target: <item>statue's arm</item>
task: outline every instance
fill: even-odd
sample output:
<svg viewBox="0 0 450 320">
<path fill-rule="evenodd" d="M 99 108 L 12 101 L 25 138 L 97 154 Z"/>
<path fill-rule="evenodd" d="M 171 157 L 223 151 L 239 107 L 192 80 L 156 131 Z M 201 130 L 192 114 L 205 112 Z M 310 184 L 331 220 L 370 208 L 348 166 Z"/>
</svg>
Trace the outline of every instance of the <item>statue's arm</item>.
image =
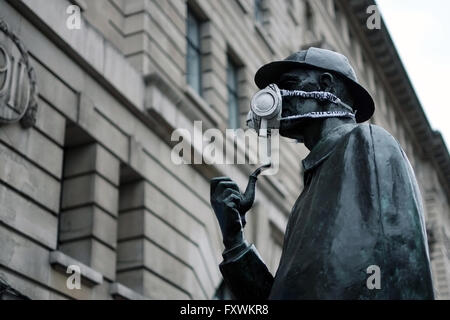
<svg viewBox="0 0 450 320">
<path fill-rule="evenodd" d="M 219 266 L 220 270 L 227 285 L 237 299 L 254 300 L 262 300 L 268 298 L 273 284 L 274 278 L 263 261 L 254 245 L 250 245 L 246 242 L 223 253 L 224 260 Z"/>
<path fill-rule="evenodd" d="M 245 239 L 244 232 L 244 228 L 246 223 L 245 216 L 246 211 L 251 207 L 251 203 L 243 208 L 243 198 L 236 183 L 227 177 L 219 177 L 211 179 L 211 204 L 214 211 L 220 227 L 225 248 L 223 255 L 224 260 L 219 267 L 226 283 L 237 299 L 267 299 L 271 290 L 273 278 L 254 246 L 249 244 Z"/>
</svg>

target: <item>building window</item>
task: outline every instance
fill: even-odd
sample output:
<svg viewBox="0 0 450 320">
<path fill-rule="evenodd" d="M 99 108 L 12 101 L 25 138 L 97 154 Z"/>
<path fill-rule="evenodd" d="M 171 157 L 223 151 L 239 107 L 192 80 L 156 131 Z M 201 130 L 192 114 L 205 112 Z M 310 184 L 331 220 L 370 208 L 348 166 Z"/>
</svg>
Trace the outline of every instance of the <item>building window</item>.
<svg viewBox="0 0 450 320">
<path fill-rule="evenodd" d="M 256 22 L 262 25 L 263 23 L 264 14 L 263 1 L 265 0 L 254 0 L 254 17 Z"/>
<path fill-rule="evenodd" d="M 305 16 L 306 26 L 307 30 L 313 30 L 314 24 L 314 14 L 310 4 L 307 0 L 305 3 Z"/>
<path fill-rule="evenodd" d="M 230 57 L 228 57 L 227 68 L 227 80 L 228 102 L 228 126 L 232 129 L 236 129 L 240 127 L 240 123 L 239 114 L 240 116 L 239 107 L 238 84 L 238 72 L 239 68 L 233 61 Z"/>
<path fill-rule="evenodd" d="M 200 21 L 188 8 L 187 21 L 187 81 L 188 85 L 192 87 L 201 97 L 202 94 L 201 57 L 200 25 L 202 25 Z"/>
</svg>

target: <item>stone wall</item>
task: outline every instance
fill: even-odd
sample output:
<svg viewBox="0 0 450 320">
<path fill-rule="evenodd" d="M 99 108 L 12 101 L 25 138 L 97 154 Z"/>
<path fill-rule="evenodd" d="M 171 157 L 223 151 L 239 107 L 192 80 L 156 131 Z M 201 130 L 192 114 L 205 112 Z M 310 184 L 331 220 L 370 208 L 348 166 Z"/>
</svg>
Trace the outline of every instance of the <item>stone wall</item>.
<svg viewBox="0 0 450 320">
<path fill-rule="evenodd" d="M 408 120 L 398 113 L 392 94 L 377 70 L 376 62 L 365 59 L 364 48 L 332 1 L 264 1 L 263 22 L 258 24 L 253 18 L 253 1 L 249 0 L 75 0 L 15 0 L 0 2 L 0 16 L 21 39 L 29 49 L 39 88 L 39 108 L 36 124 L 30 129 L 22 129 L 19 124 L 0 126 L 0 155 L 3 165 L 0 171 L 0 274 L 16 289 L 34 299 L 143 299 L 211 299 L 222 281 L 218 266 L 223 248 L 219 228 L 209 204 L 209 178 L 220 175 L 232 176 L 243 190 L 253 166 L 176 165 L 169 159 L 174 142 L 170 139 L 173 129 L 184 128 L 194 135 L 193 121 L 201 119 L 203 128 L 226 128 L 228 118 L 226 80 L 227 54 L 239 63 L 239 99 L 242 127 L 248 110 L 251 96 L 256 90 L 253 80 L 254 72 L 265 62 L 282 58 L 308 44 L 327 44 L 349 56 L 362 82 L 376 98 L 377 110 L 373 122 L 384 127 L 396 137 L 404 147 L 415 169 L 425 201 L 427 215 L 438 235 L 432 254 L 438 293 L 443 297 L 449 297 L 448 239 L 450 234 L 447 197 L 437 176 L 434 163 L 421 150 L 419 141 L 414 140 Z M 301 145 L 282 139 L 280 143 L 280 173 L 259 179 L 255 206 L 249 214 L 246 232 L 248 239 L 255 244 L 272 272 L 276 272 L 288 214 L 302 187 L 301 161 L 308 151 Z M 186 83 L 186 12 L 188 5 L 201 19 L 203 95 L 199 96 Z M 68 30 L 66 9 L 71 3 L 82 7 L 82 29 Z M 68 265 L 82 266 L 82 290 L 69 290 L 66 285 Z M 305 13 L 312 12 L 313 29 Z M 233 146 L 233 141 L 225 140 L 226 147 Z M 192 153 L 202 153 L 196 146 Z"/>
</svg>

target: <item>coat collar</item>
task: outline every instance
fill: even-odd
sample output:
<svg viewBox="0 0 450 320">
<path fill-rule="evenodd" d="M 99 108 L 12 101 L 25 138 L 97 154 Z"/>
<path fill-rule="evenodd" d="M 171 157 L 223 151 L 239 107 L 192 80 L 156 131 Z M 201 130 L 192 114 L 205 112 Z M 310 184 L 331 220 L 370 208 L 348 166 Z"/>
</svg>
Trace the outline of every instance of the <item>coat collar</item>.
<svg viewBox="0 0 450 320">
<path fill-rule="evenodd" d="M 303 166 L 305 172 L 310 170 L 316 167 L 328 157 L 333 152 L 335 147 L 340 139 L 349 132 L 355 128 L 358 124 L 344 124 L 333 129 L 324 137 L 320 140 L 308 155 L 302 162 Z"/>
</svg>

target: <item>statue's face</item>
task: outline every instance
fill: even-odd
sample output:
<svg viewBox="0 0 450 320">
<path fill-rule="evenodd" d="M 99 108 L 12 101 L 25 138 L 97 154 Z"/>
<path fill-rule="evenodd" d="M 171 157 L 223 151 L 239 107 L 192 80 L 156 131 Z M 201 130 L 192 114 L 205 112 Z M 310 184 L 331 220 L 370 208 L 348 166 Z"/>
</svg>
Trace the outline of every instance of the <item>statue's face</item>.
<svg viewBox="0 0 450 320">
<path fill-rule="evenodd" d="M 281 89 L 292 90 L 315 91 L 320 91 L 319 79 L 321 74 L 324 73 L 317 70 L 296 69 L 285 73 L 281 76 L 277 84 Z M 320 105 L 318 103 L 316 99 L 301 99 L 297 97 L 283 97 L 282 104 L 282 117 L 290 116 L 299 114 L 303 114 L 311 112 L 321 111 Z M 282 121 L 280 128 L 280 135 L 298 140 L 302 141 L 304 132 L 308 127 L 311 122 L 316 121 L 313 119 L 304 119 L 300 120 L 290 120 Z"/>
</svg>

